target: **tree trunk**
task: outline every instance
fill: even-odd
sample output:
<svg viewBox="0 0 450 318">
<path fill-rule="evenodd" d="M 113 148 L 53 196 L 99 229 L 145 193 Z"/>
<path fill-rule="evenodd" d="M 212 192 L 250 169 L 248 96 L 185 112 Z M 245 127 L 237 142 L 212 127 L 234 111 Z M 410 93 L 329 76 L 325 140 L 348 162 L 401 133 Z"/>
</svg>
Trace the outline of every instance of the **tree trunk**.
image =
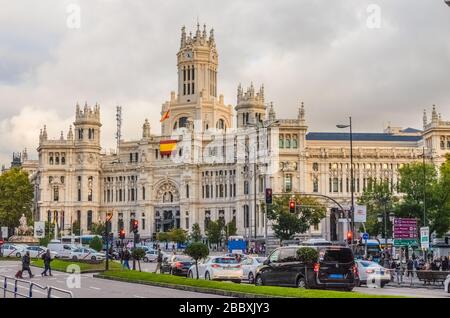
<svg viewBox="0 0 450 318">
<path fill-rule="evenodd" d="M 199 279 L 198 264 L 197 259 L 195 262 L 196 267 L 196 271 L 197 281 Z"/>
<path fill-rule="evenodd" d="M 138 258 L 138 262 L 139 272 L 141 272 L 140 258 L 139 260 Z"/>
</svg>

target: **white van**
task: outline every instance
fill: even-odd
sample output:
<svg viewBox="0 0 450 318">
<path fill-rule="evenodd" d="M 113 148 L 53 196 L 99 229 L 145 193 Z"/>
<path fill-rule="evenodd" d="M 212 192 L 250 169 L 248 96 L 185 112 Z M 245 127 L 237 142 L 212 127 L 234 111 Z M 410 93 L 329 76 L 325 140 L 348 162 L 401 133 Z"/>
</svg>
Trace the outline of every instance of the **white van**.
<svg viewBox="0 0 450 318">
<path fill-rule="evenodd" d="M 77 247 L 77 246 L 69 244 L 61 243 L 61 241 L 57 240 L 52 240 L 47 246 L 48 249 L 52 252 L 56 252 L 57 254 L 56 258 L 70 258 L 71 254 Z"/>
</svg>

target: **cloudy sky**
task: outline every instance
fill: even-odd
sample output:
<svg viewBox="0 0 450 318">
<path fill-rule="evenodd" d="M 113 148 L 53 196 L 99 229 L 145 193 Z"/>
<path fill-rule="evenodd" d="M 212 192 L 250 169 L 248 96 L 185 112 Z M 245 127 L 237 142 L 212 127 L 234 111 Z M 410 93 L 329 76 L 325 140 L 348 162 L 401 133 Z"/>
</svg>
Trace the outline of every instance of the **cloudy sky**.
<svg viewBox="0 0 450 318">
<path fill-rule="evenodd" d="M 181 25 L 193 30 L 197 20 L 215 28 L 216 40 L 220 56 L 219 77 L 219 91 L 224 94 L 226 103 L 235 104 L 236 87 L 240 81 L 246 87 L 252 80 L 256 85 L 265 84 L 267 101 L 274 101 L 278 117 L 295 117 L 300 100 L 305 102 L 310 131 L 333 131 L 336 124 L 352 114 L 356 131 L 380 131 L 388 124 L 421 128 L 423 109 L 435 103 L 445 119 L 450 120 L 450 8 L 441 0 L 274 0 L 208 1 L 176 0 L 155 1 L 141 0 L 39 0 L 0 1 L 0 163 L 9 164 L 11 153 L 27 147 L 31 157 L 36 158 L 39 130 L 47 123 L 49 137 L 58 138 L 62 129 L 66 133 L 73 120 L 76 102 L 101 105 L 103 125 L 102 145 L 107 149 L 114 147 L 115 105 L 123 105 L 124 139 L 140 137 L 143 119 L 148 117 L 152 124 L 152 132 L 159 132 L 159 114 L 161 105 L 176 88 L 176 53 L 179 47 Z M 80 28 L 72 28 L 72 13 L 73 3 L 80 8 Z M 377 11 L 369 4 L 376 4 L 380 10 L 380 24 L 377 28 Z"/>
</svg>

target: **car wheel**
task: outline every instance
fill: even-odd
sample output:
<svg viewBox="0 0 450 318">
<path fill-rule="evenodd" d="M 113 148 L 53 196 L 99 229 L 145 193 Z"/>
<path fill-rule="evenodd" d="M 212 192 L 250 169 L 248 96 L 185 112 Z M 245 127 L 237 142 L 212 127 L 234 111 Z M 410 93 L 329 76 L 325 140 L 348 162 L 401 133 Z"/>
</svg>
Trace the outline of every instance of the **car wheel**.
<svg viewBox="0 0 450 318">
<path fill-rule="evenodd" d="M 73 261 L 77 261 L 77 256 L 73 256 L 72 259 Z"/>
<path fill-rule="evenodd" d="M 144 257 L 143 260 L 146 264 L 147 263 L 149 262 L 149 259 L 146 257 Z"/>
<path fill-rule="evenodd" d="M 264 283 L 262 278 L 261 275 L 257 275 L 255 281 L 255 285 L 258 286 L 264 286 Z"/>
<path fill-rule="evenodd" d="M 209 272 L 206 272 L 205 275 L 205 280 L 211 280 L 211 278 Z"/>
<path fill-rule="evenodd" d="M 250 272 L 248 276 L 249 283 L 252 284 L 254 283 L 254 276 L 252 272 Z"/>
<path fill-rule="evenodd" d="M 382 282 L 381 284 L 381 288 L 384 288 L 387 283 L 386 282 Z"/>
<path fill-rule="evenodd" d="M 96 261 L 96 257 L 94 255 L 93 257 L 92 255 L 91 260 Z"/>
<path fill-rule="evenodd" d="M 297 288 L 304 289 L 306 289 L 306 282 L 304 278 L 305 277 L 300 277 L 299 279 L 298 277 L 297 284 Z"/>
<path fill-rule="evenodd" d="M 21 254 L 20 253 L 16 253 L 16 257 L 19 258 L 21 258 Z"/>
</svg>

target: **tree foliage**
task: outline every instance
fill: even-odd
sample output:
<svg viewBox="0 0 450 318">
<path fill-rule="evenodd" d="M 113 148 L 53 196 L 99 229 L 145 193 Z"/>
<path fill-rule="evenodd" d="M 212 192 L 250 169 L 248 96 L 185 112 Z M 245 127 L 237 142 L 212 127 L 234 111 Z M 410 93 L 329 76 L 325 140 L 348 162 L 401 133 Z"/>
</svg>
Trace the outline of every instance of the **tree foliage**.
<svg viewBox="0 0 450 318">
<path fill-rule="evenodd" d="M 187 240 L 187 233 L 185 230 L 181 229 L 173 229 L 169 232 L 168 233 L 168 237 L 170 241 L 182 244 L 183 242 L 184 244 Z"/>
<path fill-rule="evenodd" d="M 90 241 L 89 246 L 89 247 L 97 251 L 98 252 L 102 250 L 103 246 L 103 242 L 101 238 L 97 236 L 96 236 Z"/>
<path fill-rule="evenodd" d="M 291 199 L 291 195 L 284 195 L 282 196 L 273 197 L 273 203 L 267 214 L 268 219 L 274 221 L 272 227 L 277 238 L 278 238 L 282 241 L 292 239 L 297 234 L 305 233 L 311 226 L 319 223 L 326 216 L 326 207 L 322 204 L 316 198 L 298 195 L 294 196 L 294 200 L 297 202 L 298 206 L 294 214 L 289 211 L 289 203 Z"/>
<path fill-rule="evenodd" d="M 29 225 L 33 217 L 31 213 L 33 204 L 33 187 L 29 180 L 28 173 L 18 168 L 13 168 L 0 175 L 0 223 L 2 226 L 6 226 L 10 228 L 14 228 L 19 226 L 19 220 L 23 213 L 27 219 Z"/>
<path fill-rule="evenodd" d="M 199 242 L 195 242 L 188 245 L 185 251 L 185 254 L 193 258 L 195 262 L 197 277 L 197 279 L 199 279 L 198 268 L 198 260 L 205 258 L 209 255 L 209 251 L 208 247 L 204 244 Z"/>
<path fill-rule="evenodd" d="M 376 236 L 384 232 L 384 223 L 379 223 L 377 217 L 381 214 L 384 218 L 384 214 L 386 211 L 387 223 L 387 237 L 391 236 L 392 226 L 388 216 L 393 209 L 394 204 L 398 200 L 393 194 L 390 183 L 386 181 L 377 182 L 377 180 L 369 180 L 366 188 L 361 197 L 359 198 L 358 203 L 367 207 L 367 212 L 366 231 L 371 235 Z"/>
<path fill-rule="evenodd" d="M 194 223 L 192 226 L 192 231 L 190 237 L 193 242 L 197 242 L 201 241 L 202 238 L 201 231 L 200 227 L 198 223 Z"/>
<path fill-rule="evenodd" d="M 223 238 L 223 234 L 224 224 L 219 220 L 215 221 L 209 221 L 205 230 L 206 235 L 210 244 L 219 244 Z"/>
<path fill-rule="evenodd" d="M 92 228 L 91 233 L 94 235 L 104 235 L 106 232 L 106 224 L 103 222 L 97 222 L 99 223 L 94 223 L 92 224 Z"/>
<path fill-rule="evenodd" d="M 315 248 L 309 247 L 302 247 L 297 250 L 297 259 L 301 262 L 307 264 L 312 264 L 316 262 L 317 262 L 318 256 L 318 252 Z"/>
<path fill-rule="evenodd" d="M 236 220 L 234 219 L 227 223 L 227 224 L 225 228 L 226 239 L 231 236 L 235 236 L 237 233 L 237 231 Z"/>
</svg>

